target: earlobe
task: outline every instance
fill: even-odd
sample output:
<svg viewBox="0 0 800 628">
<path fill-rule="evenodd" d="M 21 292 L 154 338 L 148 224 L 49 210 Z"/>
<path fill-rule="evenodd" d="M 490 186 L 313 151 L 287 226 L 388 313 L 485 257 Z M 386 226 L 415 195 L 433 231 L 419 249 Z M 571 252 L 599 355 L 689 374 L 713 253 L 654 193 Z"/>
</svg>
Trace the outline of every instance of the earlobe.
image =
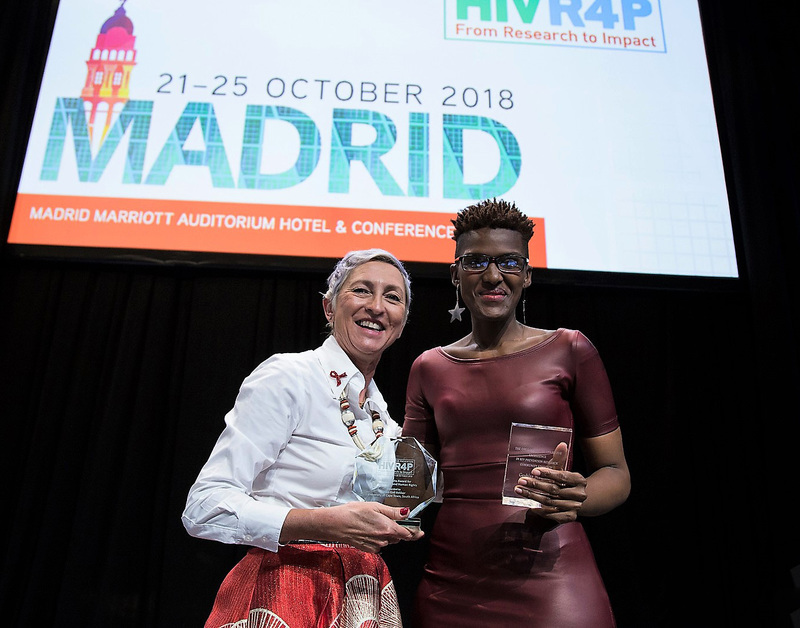
<svg viewBox="0 0 800 628">
<path fill-rule="evenodd" d="M 331 301 L 326 298 L 323 298 L 323 308 L 326 319 L 330 322 L 332 322 L 334 313 L 333 312 Z"/>
<path fill-rule="evenodd" d="M 458 287 L 459 283 L 458 276 L 458 269 L 456 264 L 451 264 L 450 267 L 451 281 L 454 286 Z"/>
</svg>

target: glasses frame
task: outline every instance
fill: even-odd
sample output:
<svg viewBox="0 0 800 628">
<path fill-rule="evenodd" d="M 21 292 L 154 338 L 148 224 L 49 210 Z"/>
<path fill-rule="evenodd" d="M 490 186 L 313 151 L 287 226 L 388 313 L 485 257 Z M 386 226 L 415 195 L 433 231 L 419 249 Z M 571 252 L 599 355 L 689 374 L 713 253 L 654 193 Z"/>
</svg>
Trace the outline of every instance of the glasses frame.
<svg viewBox="0 0 800 628">
<path fill-rule="evenodd" d="M 469 253 L 458 257 L 453 261 L 464 271 L 470 273 L 481 273 L 486 271 L 490 264 L 494 263 L 500 273 L 507 274 L 521 275 L 528 266 L 529 258 L 524 256 L 511 253 L 497 256 L 492 256 L 476 253 Z M 487 261 L 486 267 L 480 270 L 465 268 L 463 259 L 466 257 L 474 257 L 485 258 Z M 504 270 L 497 262 L 508 258 L 516 258 L 524 260 L 524 264 L 517 270 Z"/>
</svg>

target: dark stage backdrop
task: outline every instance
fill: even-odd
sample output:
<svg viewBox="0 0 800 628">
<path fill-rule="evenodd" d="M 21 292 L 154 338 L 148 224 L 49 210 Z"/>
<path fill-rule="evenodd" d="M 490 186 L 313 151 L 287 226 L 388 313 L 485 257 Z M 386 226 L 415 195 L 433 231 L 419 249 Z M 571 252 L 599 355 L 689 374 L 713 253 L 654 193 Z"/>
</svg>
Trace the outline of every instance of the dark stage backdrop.
<svg viewBox="0 0 800 628">
<path fill-rule="evenodd" d="M 630 501 L 612 514 L 586 522 L 621 627 L 728 626 L 789 627 L 800 598 L 789 571 L 800 563 L 796 516 L 800 406 L 798 247 L 800 239 L 796 113 L 799 104 L 796 38 L 791 32 L 798 16 L 786 6 L 735 8 L 728 2 L 702 0 L 701 6 L 744 278 L 737 282 L 625 282 L 539 273 L 527 295 L 528 322 L 543 327 L 574 327 L 583 330 L 599 348 L 612 380 L 633 477 Z M 201 626 L 221 580 L 244 549 L 190 538 L 179 523 L 186 492 L 213 445 L 243 377 L 270 353 L 310 349 L 322 341 L 324 326 L 320 298 L 325 272 L 111 264 L 14 258 L 4 244 L 0 274 L 0 415 L 2 419 L 3 532 L 0 553 L 0 615 L 4 626 Z M 0 125 L 0 219 L 5 237 L 56 3 L 34 0 L 27 3 L 4 3 L 0 11 L 0 74 L 3 78 Z M 412 316 L 402 339 L 385 354 L 376 377 L 396 417 L 401 418 L 407 371 L 417 353 L 465 334 L 466 324 L 448 324 L 454 293 L 444 272 L 415 277 Z M 404 600 L 411 593 L 426 546 L 422 544 L 390 548 L 385 554 Z"/>
</svg>

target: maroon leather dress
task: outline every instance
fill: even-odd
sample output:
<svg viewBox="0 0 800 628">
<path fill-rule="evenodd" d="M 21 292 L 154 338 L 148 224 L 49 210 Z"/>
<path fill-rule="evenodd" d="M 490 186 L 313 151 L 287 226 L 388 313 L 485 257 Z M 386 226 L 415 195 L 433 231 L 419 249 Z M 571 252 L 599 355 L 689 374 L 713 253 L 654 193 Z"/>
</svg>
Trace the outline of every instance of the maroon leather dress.
<svg viewBox="0 0 800 628">
<path fill-rule="evenodd" d="M 414 628 L 479 627 L 605 628 L 615 626 L 611 605 L 581 522 L 556 525 L 531 514 L 527 508 L 502 505 L 501 495 L 511 422 L 571 427 L 575 430 L 575 441 L 608 433 L 619 427 L 607 373 L 595 348 L 580 331 L 559 329 L 538 345 L 514 354 L 488 359 L 457 359 L 435 347 L 417 358 L 410 373 L 403 434 L 438 447 L 444 487 L 443 500 L 430 537 L 430 553 L 416 599 Z"/>
</svg>

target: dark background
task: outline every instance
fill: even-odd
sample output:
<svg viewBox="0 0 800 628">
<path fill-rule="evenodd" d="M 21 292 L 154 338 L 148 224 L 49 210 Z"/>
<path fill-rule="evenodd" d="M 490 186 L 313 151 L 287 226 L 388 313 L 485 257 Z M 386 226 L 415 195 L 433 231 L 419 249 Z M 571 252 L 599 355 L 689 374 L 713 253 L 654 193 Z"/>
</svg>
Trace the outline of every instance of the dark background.
<svg viewBox="0 0 800 628">
<path fill-rule="evenodd" d="M 183 263 L 137 263 L 45 259 L 17 254 L 4 244 L 57 3 L 52 1 L 5 2 L 0 9 L 0 233 L 0 385 L 2 510 L 0 616 L 6 626 L 202 626 L 219 583 L 244 549 L 190 538 L 179 523 L 186 493 L 214 443 L 244 375 L 271 353 L 312 348 L 322 340 L 324 325 L 319 295 L 328 272 L 289 269 L 258 262 L 248 267 Z M 797 511 L 800 362 L 798 355 L 800 214 L 797 200 L 798 22 L 794 3 L 747 4 L 702 0 L 700 4 L 740 262 L 741 280 L 719 281 L 538 271 L 527 297 L 529 325 L 580 328 L 594 341 L 605 361 L 614 389 L 634 482 L 629 502 L 610 515 L 585 522 L 621 626 L 791 626 L 790 614 L 800 608 L 800 594 L 789 571 L 800 564 Z M 418 352 L 466 334 L 467 324 L 448 324 L 454 295 L 445 270 L 413 269 L 415 300 L 404 337 L 385 354 L 376 377 L 396 417 L 401 418 L 407 370 Z M 411 590 L 425 544 L 393 548 L 385 554 L 402 595 Z"/>
</svg>

